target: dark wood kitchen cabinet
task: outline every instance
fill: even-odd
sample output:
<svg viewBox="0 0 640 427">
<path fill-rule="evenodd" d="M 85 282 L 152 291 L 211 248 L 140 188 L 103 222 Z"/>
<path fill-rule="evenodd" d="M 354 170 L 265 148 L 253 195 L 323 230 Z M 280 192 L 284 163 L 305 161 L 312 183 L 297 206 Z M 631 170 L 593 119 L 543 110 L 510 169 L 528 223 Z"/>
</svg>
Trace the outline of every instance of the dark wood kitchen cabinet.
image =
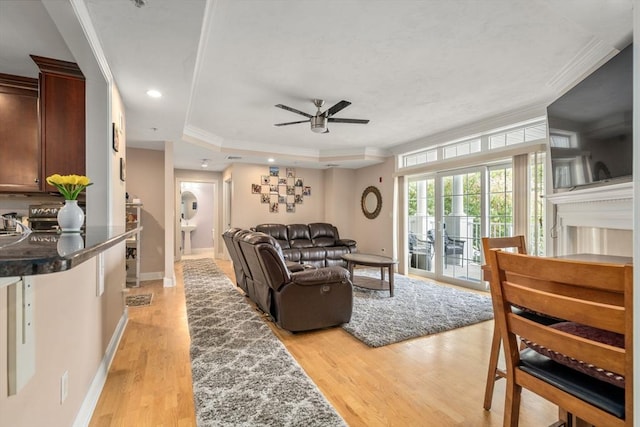
<svg viewBox="0 0 640 427">
<path fill-rule="evenodd" d="M 31 55 L 32 60 L 36 63 L 40 70 L 39 86 L 40 92 L 40 122 L 42 165 L 42 175 L 44 179 L 50 175 L 56 173 L 63 175 L 71 174 L 86 175 L 85 120 L 85 79 L 77 64 L 71 62 L 63 61 Z M 45 191 L 55 191 L 54 187 L 47 184 L 43 179 L 41 189 Z"/>
<path fill-rule="evenodd" d="M 0 74 L 0 192 L 36 192 L 41 190 L 41 161 L 40 142 L 38 118 L 38 79 Z"/>
<path fill-rule="evenodd" d="M 56 192 L 55 188 L 46 183 L 46 177 L 55 173 L 63 175 L 69 174 L 86 175 L 85 120 L 85 78 L 76 63 L 35 56 L 30 56 L 41 71 L 38 79 L 0 74 L 0 192 L 17 193 Z"/>
</svg>

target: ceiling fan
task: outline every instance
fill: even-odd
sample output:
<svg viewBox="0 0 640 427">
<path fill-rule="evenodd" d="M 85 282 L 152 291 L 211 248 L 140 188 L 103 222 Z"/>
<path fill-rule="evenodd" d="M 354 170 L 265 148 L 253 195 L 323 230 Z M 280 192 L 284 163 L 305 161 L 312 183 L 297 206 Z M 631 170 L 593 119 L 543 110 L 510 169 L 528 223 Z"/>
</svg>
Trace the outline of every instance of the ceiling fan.
<svg viewBox="0 0 640 427">
<path fill-rule="evenodd" d="M 362 124 L 367 124 L 370 120 L 358 119 L 337 118 L 331 117 L 351 104 L 351 102 L 343 100 L 337 103 L 322 113 L 320 109 L 324 106 L 324 101 L 319 99 L 313 99 L 312 101 L 317 108 L 317 112 L 314 116 L 291 107 L 280 104 L 275 105 L 275 107 L 289 111 L 308 117 L 308 120 L 280 123 L 273 125 L 276 126 L 282 126 L 308 122 L 310 122 L 311 130 L 316 133 L 328 133 L 328 122 Z"/>
</svg>

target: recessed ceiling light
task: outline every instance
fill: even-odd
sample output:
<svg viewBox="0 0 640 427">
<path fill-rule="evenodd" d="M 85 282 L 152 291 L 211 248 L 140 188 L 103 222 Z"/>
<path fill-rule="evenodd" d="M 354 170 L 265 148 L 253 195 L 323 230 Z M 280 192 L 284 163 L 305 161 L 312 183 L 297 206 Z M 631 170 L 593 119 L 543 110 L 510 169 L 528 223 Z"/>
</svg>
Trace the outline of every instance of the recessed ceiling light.
<svg viewBox="0 0 640 427">
<path fill-rule="evenodd" d="M 154 98 L 158 98 L 162 97 L 162 93 L 157 90 L 153 89 L 151 89 L 146 92 L 146 94 L 150 97 Z"/>
<path fill-rule="evenodd" d="M 203 168 L 207 168 L 208 166 L 208 161 L 210 160 L 206 159 L 202 159 L 201 167 Z"/>
<path fill-rule="evenodd" d="M 273 158 L 268 158 L 268 162 L 271 163 L 275 162 L 275 159 Z"/>
</svg>

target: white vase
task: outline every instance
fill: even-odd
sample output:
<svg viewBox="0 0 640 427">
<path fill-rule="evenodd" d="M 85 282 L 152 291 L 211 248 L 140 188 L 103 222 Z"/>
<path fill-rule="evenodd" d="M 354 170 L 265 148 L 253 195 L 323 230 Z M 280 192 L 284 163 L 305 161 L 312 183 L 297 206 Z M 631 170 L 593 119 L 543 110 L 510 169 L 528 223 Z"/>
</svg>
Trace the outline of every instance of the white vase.
<svg viewBox="0 0 640 427">
<path fill-rule="evenodd" d="M 64 256 L 69 255 L 80 250 L 84 248 L 84 240 L 81 234 L 76 232 L 77 233 L 67 233 L 60 235 L 60 236 L 57 242 L 57 249 L 60 256 Z"/>
<path fill-rule="evenodd" d="M 57 218 L 59 227 L 62 232 L 79 232 L 84 222 L 85 215 L 82 209 L 78 205 L 77 200 L 65 200 L 65 205 L 58 211 Z"/>
</svg>

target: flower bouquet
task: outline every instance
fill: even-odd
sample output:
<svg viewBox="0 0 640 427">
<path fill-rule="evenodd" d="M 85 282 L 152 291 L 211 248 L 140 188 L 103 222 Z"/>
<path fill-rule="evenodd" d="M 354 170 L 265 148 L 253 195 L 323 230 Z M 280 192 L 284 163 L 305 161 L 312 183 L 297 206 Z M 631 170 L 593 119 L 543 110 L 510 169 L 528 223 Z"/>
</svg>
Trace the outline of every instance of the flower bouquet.
<svg viewBox="0 0 640 427">
<path fill-rule="evenodd" d="M 46 182 L 51 185 L 56 187 L 65 200 L 77 200 L 78 195 L 87 187 L 93 184 L 88 177 L 79 175 L 66 175 L 62 176 L 58 174 L 54 174 L 46 178 Z"/>
</svg>

